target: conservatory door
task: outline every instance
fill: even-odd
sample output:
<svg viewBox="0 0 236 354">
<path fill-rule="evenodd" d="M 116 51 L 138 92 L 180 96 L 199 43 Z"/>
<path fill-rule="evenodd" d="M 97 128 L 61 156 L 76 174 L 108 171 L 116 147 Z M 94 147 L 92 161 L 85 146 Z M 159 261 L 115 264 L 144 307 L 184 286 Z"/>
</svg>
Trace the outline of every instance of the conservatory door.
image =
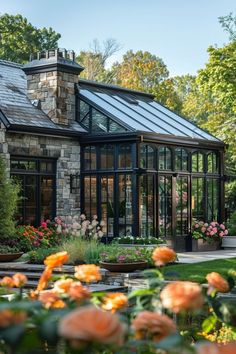
<svg viewBox="0 0 236 354">
<path fill-rule="evenodd" d="M 190 240 L 190 214 L 189 191 L 189 176 L 185 176 L 181 176 L 173 177 L 173 189 L 174 193 L 173 204 L 174 213 L 173 217 L 174 225 L 173 231 L 174 241 L 174 246 L 177 251 L 185 251 L 191 248 L 190 244 L 189 246 Z"/>
</svg>

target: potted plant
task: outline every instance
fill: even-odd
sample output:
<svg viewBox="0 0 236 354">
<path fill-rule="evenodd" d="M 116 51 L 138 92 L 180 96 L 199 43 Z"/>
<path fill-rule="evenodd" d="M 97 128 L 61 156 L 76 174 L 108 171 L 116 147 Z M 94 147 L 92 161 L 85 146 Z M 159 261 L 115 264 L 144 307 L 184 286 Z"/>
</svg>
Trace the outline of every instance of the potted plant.
<svg viewBox="0 0 236 354">
<path fill-rule="evenodd" d="M 210 251 L 219 249 L 219 248 L 221 244 L 221 240 L 228 234 L 228 230 L 226 228 L 224 224 L 220 224 L 216 221 L 213 221 L 209 223 L 202 221 L 196 221 L 193 226 L 192 236 L 193 240 L 192 245 L 192 251 Z"/>
<path fill-rule="evenodd" d="M 119 244 L 120 247 L 130 248 L 135 247 L 151 248 L 151 249 L 156 247 L 157 245 L 161 246 L 165 245 L 165 242 L 160 238 L 153 237 L 125 236 L 121 236 L 114 239 L 114 242 Z"/>
<path fill-rule="evenodd" d="M 0 246 L 0 257 L 2 253 L 5 260 L 6 254 L 15 253 L 20 250 L 19 249 L 17 241 L 14 217 L 17 206 L 19 187 L 20 186 L 8 177 L 6 171 L 5 163 L 2 157 L 0 155 Z"/>
<path fill-rule="evenodd" d="M 224 237 L 222 240 L 222 247 L 225 249 L 236 249 L 236 210 L 231 216 L 230 220 L 227 224 L 228 228 L 228 237 Z"/>
<path fill-rule="evenodd" d="M 104 252 L 100 254 L 100 265 L 104 268 L 112 272 L 130 272 L 135 270 L 144 269 L 148 266 L 148 261 L 151 257 L 150 250 L 143 248 L 136 248 L 110 247 L 108 252 Z"/>
</svg>

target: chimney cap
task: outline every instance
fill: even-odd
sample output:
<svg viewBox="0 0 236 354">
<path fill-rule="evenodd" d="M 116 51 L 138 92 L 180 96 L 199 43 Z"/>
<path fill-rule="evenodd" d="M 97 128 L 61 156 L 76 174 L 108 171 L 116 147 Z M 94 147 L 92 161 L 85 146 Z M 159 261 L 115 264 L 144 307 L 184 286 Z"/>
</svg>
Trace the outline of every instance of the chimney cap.
<svg viewBox="0 0 236 354">
<path fill-rule="evenodd" d="M 23 66 L 23 71 L 27 74 L 33 74 L 46 72 L 53 71 L 61 71 L 75 74 L 79 74 L 84 68 L 78 64 L 75 60 L 75 52 L 72 50 L 67 50 L 63 48 L 52 49 L 43 51 L 30 55 L 30 62 Z"/>
</svg>

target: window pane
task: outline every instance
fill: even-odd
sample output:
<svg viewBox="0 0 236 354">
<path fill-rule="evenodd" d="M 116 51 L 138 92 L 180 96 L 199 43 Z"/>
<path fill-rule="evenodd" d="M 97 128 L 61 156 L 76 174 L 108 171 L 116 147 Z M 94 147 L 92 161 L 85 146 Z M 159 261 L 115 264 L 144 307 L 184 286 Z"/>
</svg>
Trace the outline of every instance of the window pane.
<svg viewBox="0 0 236 354">
<path fill-rule="evenodd" d="M 125 132 L 126 130 L 126 129 L 117 123 L 110 119 L 109 120 L 109 132 Z"/>
<path fill-rule="evenodd" d="M 108 144 L 101 146 L 100 150 L 101 160 L 101 169 L 114 169 L 114 145 Z"/>
<path fill-rule="evenodd" d="M 171 235 L 172 227 L 171 221 L 172 219 L 172 190 L 171 177 L 167 176 L 161 176 L 159 180 L 159 232 L 160 236 L 164 237 L 169 236 Z"/>
<path fill-rule="evenodd" d="M 44 162 L 40 162 L 40 171 L 43 172 L 49 172 L 47 173 L 53 172 L 53 164 L 52 162 L 48 162 L 42 161 Z"/>
<path fill-rule="evenodd" d="M 45 220 L 51 220 L 53 216 L 53 181 L 52 177 L 47 177 L 43 176 L 45 177 L 41 177 L 41 220 L 47 221 Z"/>
<path fill-rule="evenodd" d="M 217 221 L 218 219 L 218 207 L 219 187 L 219 181 L 216 179 L 207 179 L 207 220 L 208 222 L 213 221 Z"/>
<path fill-rule="evenodd" d="M 203 154 L 199 152 L 196 152 L 192 154 L 192 172 L 203 172 L 203 160 L 204 162 L 203 158 Z"/>
<path fill-rule="evenodd" d="M 188 154 L 186 150 L 181 148 L 177 148 L 176 150 L 175 148 L 175 169 L 181 171 L 187 171 L 188 167 Z"/>
<path fill-rule="evenodd" d="M 140 167 L 143 168 L 150 169 L 154 169 L 154 150 L 151 146 L 142 144 L 140 147 Z"/>
<path fill-rule="evenodd" d="M 94 146 L 88 146 L 84 148 L 84 169 L 87 170 L 95 170 L 97 165 L 96 162 L 96 147 Z"/>
<path fill-rule="evenodd" d="M 108 130 L 108 119 L 106 116 L 94 109 L 92 109 L 92 132 L 107 132 Z"/>
<path fill-rule="evenodd" d="M 192 215 L 196 220 L 200 220 L 204 221 L 204 197 L 203 199 L 204 191 L 204 179 L 202 178 L 197 178 L 193 177 L 192 180 L 192 207 Z"/>
<path fill-rule="evenodd" d="M 176 180 L 176 235 L 183 236 L 188 234 L 188 181 L 187 177 L 177 177 Z"/>
<path fill-rule="evenodd" d="M 119 202 L 118 206 L 119 222 L 118 226 L 119 230 L 119 236 L 126 235 L 132 235 L 132 223 L 133 219 L 132 208 L 132 182 L 131 175 L 127 175 L 123 174 L 119 176 L 119 186 L 118 184 L 119 192 Z"/>
<path fill-rule="evenodd" d="M 35 224 L 36 222 L 36 176 L 30 176 L 26 175 L 25 178 L 24 194 L 25 214 L 25 223 L 28 224 Z"/>
<path fill-rule="evenodd" d="M 101 219 L 104 221 L 105 225 L 103 228 L 103 233 L 109 237 L 114 235 L 114 201 L 113 197 L 114 191 L 114 178 L 111 176 L 104 176 L 102 177 L 101 178 Z"/>
<path fill-rule="evenodd" d="M 159 150 L 159 170 L 171 170 L 172 168 L 171 154 L 171 150 L 169 148 L 165 147 L 160 147 Z"/>
<path fill-rule="evenodd" d="M 154 236 L 154 176 L 152 175 L 142 175 L 144 176 L 140 176 L 140 195 L 141 199 L 140 210 L 140 214 L 141 222 L 140 220 L 141 230 L 141 236 L 145 237 Z"/>
<path fill-rule="evenodd" d="M 131 168 L 132 166 L 132 146 L 129 144 L 121 144 L 123 145 L 119 145 L 119 153 L 118 164 L 118 168 L 122 168 L 124 169 Z"/>
<path fill-rule="evenodd" d="M 207 172 L 210 173 L 216 173 L 218 172 L 217 159 L 216 153 L 215 153 L 211 152 L 213 153 L 208 154 L 207 159 Z"/>
<path fill-rule="evenodd" d="M 11 160 L 11 169 L 14 170 L 26 170 L 35 171 L 37 170 L 37 166 L 36 161 L 25 160 L 19 161 L 21 160 Z"/>
<path fill-rule="evenodd" d="M 84 118 L 89 112 L 89 105 L 83 101 L 82 100 L 78 101 L 80 102 L 80 120 L 81 122 Z"/>
<path fill-rule="evenodd" d="M 88 176 L 84 177 L 84 211 L 87 217 L 87 218 L 91 220 L 94 215 L 97 215 L 97 189 L 96 180 L 97 182 L 96 176 Z"/>
</svg>

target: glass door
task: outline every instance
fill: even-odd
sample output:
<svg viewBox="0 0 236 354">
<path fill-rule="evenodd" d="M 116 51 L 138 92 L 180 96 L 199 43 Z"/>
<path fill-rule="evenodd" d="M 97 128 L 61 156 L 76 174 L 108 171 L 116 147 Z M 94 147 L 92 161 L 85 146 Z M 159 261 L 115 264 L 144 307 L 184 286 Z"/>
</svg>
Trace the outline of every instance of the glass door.
<svg viewBox="0 0 236 354">
<path fill-rule="evenodd" d="M 159 236 L 165 240 L 172 239 L 173 234 L 172 233 L 173 222 L 172 213 L 172 202 L 173 198 L 172 196 L 173 192 L 172 181 L 172 177 L 173 176 L 170 175 L 166 176 L 159 176 L 159 189 L 158 194 L 159 216 L 158 214 L 159 222 Z"/>
<path fill-rule="evenodd" d="M 175 224 L 174 232 L 175 242 L 175 249 L 182 251 L 187 250 L 187 244 L 188 238 L 190 231 L 190 214 L 189 191 L 189 176 L 178 176 L 173 178 L 173 188 L 175 192 L 175 201 L 174 199 L 175 212 L 173 216 Z"/>
</svg>

